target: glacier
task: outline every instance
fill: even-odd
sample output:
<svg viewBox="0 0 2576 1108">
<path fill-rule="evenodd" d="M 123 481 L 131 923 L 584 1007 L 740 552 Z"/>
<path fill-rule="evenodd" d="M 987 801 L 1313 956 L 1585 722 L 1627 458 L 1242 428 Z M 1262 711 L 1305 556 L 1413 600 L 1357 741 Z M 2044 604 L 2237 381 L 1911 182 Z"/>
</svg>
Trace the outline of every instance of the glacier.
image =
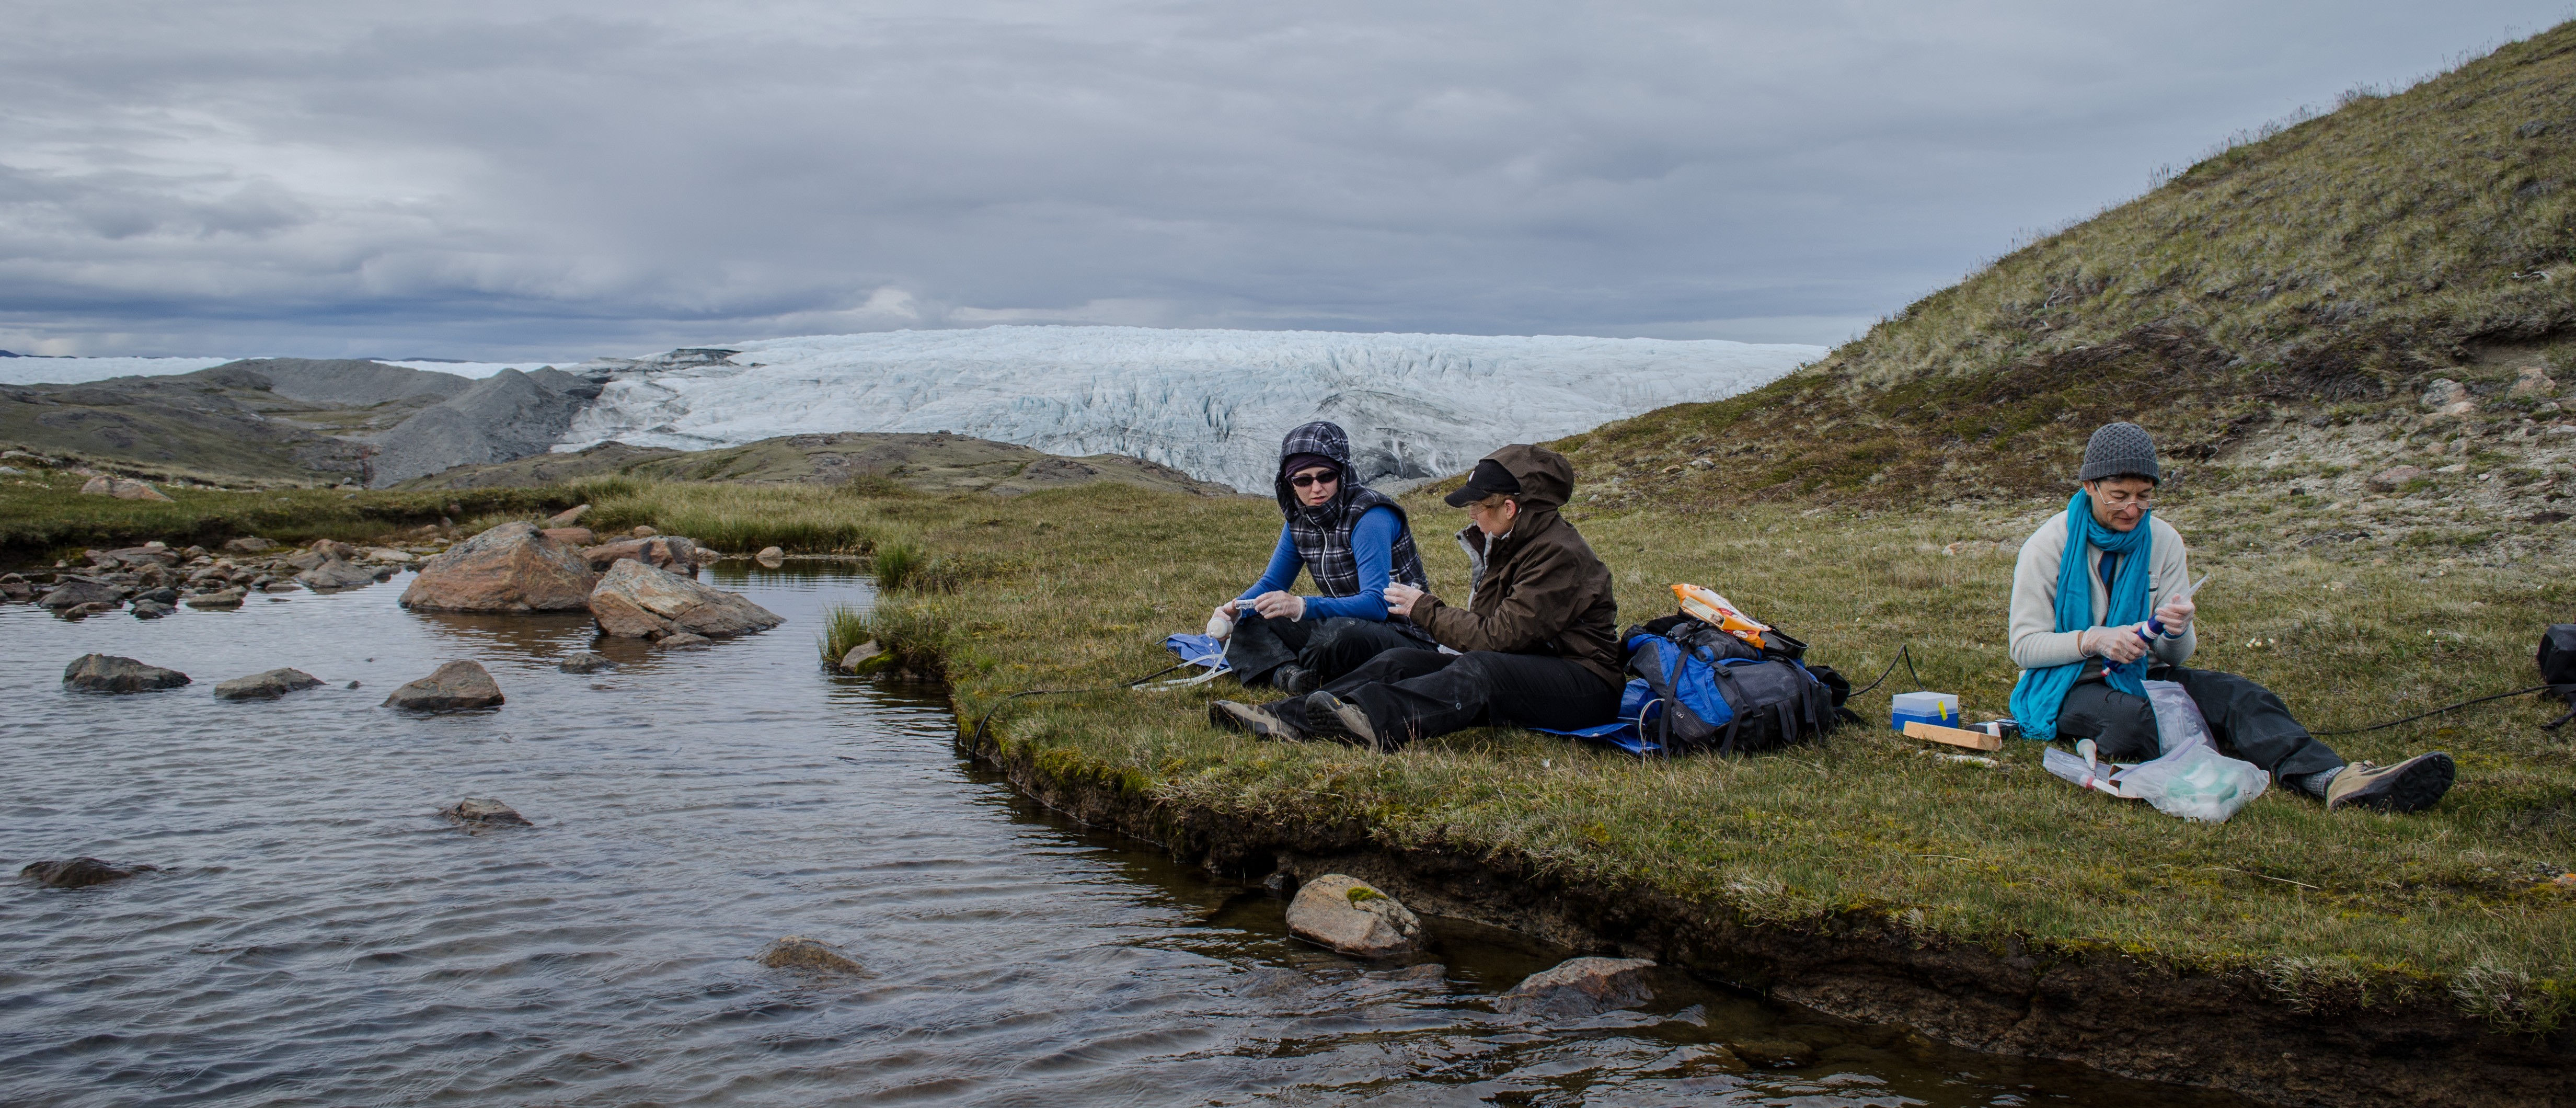
<svg viewBox="0 0 2576 1108">
<path fill-rule="evenodd" d="M 798 433 L 941 431 L 1025 445 L 1060 455 L 1125 453 L 1251 492 L 1268 492 L 1279 441 L 1290 428 L 1313 419 L 1333 419 L 1350 433 L 1361 480 L 1383 481 L 1454 474 L 1499 445 L 1556 438 L 1674 403 L 1718 400 L 1759 386 L 1827 353 L 1821 346 L 1724 341 L 1002 325 L 970 330 L 902 331 L 757 340 L 634 359 L 602 358 L 571 369 L 603 382 L 599 396 L 573 418 L 557 451 L 575 451 L 607 440 L 696 451 Z"/>
</svg>

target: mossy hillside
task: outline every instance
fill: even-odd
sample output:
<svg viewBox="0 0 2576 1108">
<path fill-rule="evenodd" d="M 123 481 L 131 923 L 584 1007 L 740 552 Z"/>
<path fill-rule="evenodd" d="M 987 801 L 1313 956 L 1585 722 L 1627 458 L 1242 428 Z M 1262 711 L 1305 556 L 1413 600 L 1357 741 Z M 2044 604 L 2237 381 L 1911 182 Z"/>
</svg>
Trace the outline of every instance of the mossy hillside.
<svg viewBox="0 0 2576 1108">
<path fill-rule="evenodd" d="M 2185 466 L 2218 459 L 2267 429 L 2319 420 L 2341 425 L 2410 419 L 2416 397 L 2437 376 L 2467 382 L 2486 422 L 2517 421 L 2554 398 L 2508 396 L 2525 366 L 2550 369 L 2563 392 L 2576 361 L 2566 335 L 2576 312 L 2576 25 L 2561 25 L 2394 95 L 2353 95 L 2336 111 L 2223 150 L 2134 200 L 2015 250 L 1957 284 L 1921 299 L 1801 372 L 1728 402 L 1679 406 L 1578 436 L 1587 470 L 1625 467 L 1623 490 L 1717 501 L 1801 499 L 1867 504 L 2035 494 L 2068 468 L 2091 428 L 2110 418 L 2147 424 Z M 1709 459 L 1714 477 L 1689 470 L 1693 457 Z"/>
<path fill-rule="evenodd" d="M 1862 912 L 1930 937 L 2125 954 L 2185 969 L 2254 971 L 2302 1004 L 2447 990 L 2502 1028 L 2553 1026 L 2576 996 L 2576 897 L 2557 880 L 2576 860 L 2576 755 L 2536 727 L 2553 713 L 2531 698 L 2492 705 L 2334 742 L 2348 757 L 2387 760 L 2438 744 L 2460 757 L 2462 782 L 2433 813 L 2410 817 L 2325 812 L 2312 799 L 2271 793 L 2225 825 L 2201 826 L 2072 788 L 2040 771 L 2037 744 L 2013 744 L 1989 767 L 1868 727 L 1815 747 L 1752 759 L 1643 762 L 1523 731 L 1471 730 L 1381 758 L 1338 746 L 1265 744 L 1206 726 L 1204 701 L 1243 694 L 1226 683 L 1182 693 L 1107 692 L 1004 701 L 1026 688 L 1099 688 L 1170 664 L 1158 642 L 1243 586 L 1277 534 L 1274 508 L 1096 486 L 1005 503 L 918 503 L 901 540 L 931 552 L 973 552 L 998 569 L 965 588 L 881 595 L 867 632 L 907 657 L 940 660 L 967 725 L 993 711 L 990 734 L 1053 781 L 1086 783 L 1221 819 L 1360 827 L 1383 848 L 1522 858 L 1573 876 L 1662 889 L 1709 913 L 1803 927 Z M 1669 581 L 1704 582 L 1816 644 L 1818 659 L 1866 681 L 1908 646 L 1926 687 L 1963 693 L 1970 713 L 2002 713 L 2013 674 L 2001 641 L 2011 545 L 2055 505 L 2031 501 L 1866 520 L 1761 507 L 1689 517 L 1637 512 L 1576 516 L 1615 573 L 1629 620 L 1670 610 Z M 2356 726 L 2531 682 L 2531 640 L 2576 599 L 2561 575 L 2520 567 L 2340 564 L 2285 548 L 2212 550 L 2199 563 L 2222 574 L 2203 601 L 2201 662 L 2266 681 L 2319 729 Z M 1437 539 L 1422 544 L 1438 592 L 1463 594 L 1464 557 Z M 2168 510 L 2187 535 L 2249 528 L 2245 521 Z M 1418 530 L 1431 536 L 1456 520 L 1425 494 L 1412 503 Z M 1887 694 L 1913 687 L 1903 670 L 1853 707 L 1883 720 Z"/>
</svg>

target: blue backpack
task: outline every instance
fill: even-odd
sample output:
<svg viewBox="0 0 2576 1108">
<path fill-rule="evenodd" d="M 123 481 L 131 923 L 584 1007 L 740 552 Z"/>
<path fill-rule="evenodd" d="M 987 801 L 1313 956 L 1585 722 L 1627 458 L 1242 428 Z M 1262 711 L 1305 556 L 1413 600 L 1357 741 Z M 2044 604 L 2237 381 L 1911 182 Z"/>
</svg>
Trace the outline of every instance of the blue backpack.
<svg viewBox="0 0 2576 1108">
<path fill-rule="evenodd" d="M 1628 654 L 1627 670 L 1634 675 L 1627 699 L 1643 701 L 1632 712 L 1623 702 L 1623 715 L 1635 721 L 1639 738 L 1668 754 L 1713 750 L 1720 754 L 1759 752 L 1820 739 L 1838 724 L 1850 685 L 1830 668 L 1803 664 L 1804 644 L 1774 630 L 1770 648 L 1757 648 L 1717 628 L 1686 616 L 1676 616 L 1629 628 L 1623 638 Z"/>
</svg>

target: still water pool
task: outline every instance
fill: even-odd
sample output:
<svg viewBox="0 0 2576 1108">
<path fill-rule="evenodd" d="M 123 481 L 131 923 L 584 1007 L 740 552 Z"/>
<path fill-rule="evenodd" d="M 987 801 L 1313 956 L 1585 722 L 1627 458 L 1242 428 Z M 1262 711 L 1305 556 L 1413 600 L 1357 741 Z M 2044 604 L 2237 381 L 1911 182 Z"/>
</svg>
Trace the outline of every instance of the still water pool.
<svg viewBox="0 0 2576 1108">
<path fill-rule="evenodd" d="M 826 604 L 870 602 L 866 578 L 805 563 L 780 572 L 719 568 L 711 577 L 789 618 L 785 628 L 688 654 L 600 643 L 622 667 L 586 677 L 556 671 L 557 658 L 595 644 L 584 618 L 413 615 L 394 603 L 405 579 L 344 594 L 256 597 L 240 611 L 62 621 L 25 604 L 0 608 L 1 851 L 7 867 L 83 854 L 162 870 L 78 891 L 0 880 L 0 1102 L 23 1105 L 766 1104 L 899 1102 L 1052 1105 L 1292 1104 L 2201 1105 L 2239 1102 L 2055 1065 L 1975 1055 L 1667 978 L 1647 1011 L 1551 1030 L 1493 1014 L 1493 995 L 1569 954 L 1475 926 L 1435 922 L 1432 960 L 1398 968 L 1351 963 L 1288 938 L 1281 900 L 1048 815 L 954 752 L 952 715 L 937 692 L 823 673 L 813 643 Z M 509 699 L 492 712 L 413 719 L 376 706 L 392 688 L 459 657 L 485 664 Z M 64 692 L 62 667 L 88 651 L 130 656 L 194 676 L 185 689 L 119 697 Z M 853 980 L 766 969 L 751 956 L 789 933 L 836 941 L 870 971 Z M 304 668 L 330 684 L 271 703 L 216 702 L 214 682 L 280 666 Z M 467 835 L 435 813 L 467 795 L 502 798 L 537 826 Z"/>
</svg>

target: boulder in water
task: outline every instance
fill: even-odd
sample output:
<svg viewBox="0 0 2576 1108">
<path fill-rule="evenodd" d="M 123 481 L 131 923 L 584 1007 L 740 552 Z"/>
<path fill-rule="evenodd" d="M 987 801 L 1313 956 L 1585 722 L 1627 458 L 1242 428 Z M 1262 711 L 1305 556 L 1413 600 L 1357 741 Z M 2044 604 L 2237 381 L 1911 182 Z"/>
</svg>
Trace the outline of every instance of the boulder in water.
<svg viewBox="0 0 2576 1108">
<path fill-rule="evenodd" d="M 755 556 L 755 559 L 764 566 L 774 568 L 783 564 L 784 552 L 779 546 L 773 545 L 762 548 Z"/>
<path fill-rule="evenodd" d="M 441 815 L 469 830 L 501 826 L 533 826 L 531 822 L 501 801 L 491 798 L 466 798 L 455 805 L 441 809 Z"/>
<path fill-rule="evenodd" d="M 157 867 L 147 865 L 119 868 L 92 857 L 83 856 L 64 860 L 31 863 L 20 870 L 20 877 L 53 887 L 73 889 L 120 880 L 142 872 L 155 871 Z"/>
<path fill-rule="evenodd" d="M 35 603 L 48 608 L 65 609 L 78 605 L 94 603 L 113 607 L 123 602 L 122 590 L 103 582 L 80 578 L 59 579 L 55 587 L 39 596 Z"/>
<path fill-rule="evenodd" d="M 572 548 L 545 538 L 534 526 L 523 521 L 501 524 L 426 560 L 401 599 L 403 606 L 427 611 L 508 612 L 575 610 L 585 607 L 598 580 Z"/>
<path fill-rule="evenodd" d="M 722 591 L 631 559 L 614 562 L 591 595 L 589 605 L 601 630 L 613 636 L 656 638 L 683 632 L 707 636 L 726 636 L 765 630 L 784 622 L 782 618 L 737 594 Z"/>
<path fill-rule="evenodd" d="M 756 960 L 766 967 L 777 969 L 797 969 L 836 974 L 865 974 L 863 966 L 834 945 L 814 938 L 792 935 L 781 938 L 763 950 Z"/>
<path fill-rule="evenodd" d="M 246 595 L 245 590 L 238 588 L 231 588 L 188 597 L 182 601 L 187 606 L 200 609 L 221 609 L 240 608 Z"/>
<path fill-rule="evenodd" d="M 1347 875 L 1327 874 L 1303 885 L 1285 913 L 1291 934 L 1348 955 L 1374 959 L 1418 951 L 1423 933 L 1417 916 L 1398 901 L 1369 885 Z"/>
<path fill-rule="evenodd" d="M 252 675 L 220 682 L 214 689 L 214 696 L 219 699 L 235 700 L 254 699 L 276 699 L 290 692 L 316 687 L 323 683 L 308 673 L 294 668 L 279 668 Z"/>
<path fill-rule="evenodd" d="M 1494 1005 L 1498 1011 L 1553 1020 L 1581 1019 L 1612 1010 L 1635 1007 L 1651 1000 L 1653 994 L 1644 977 L 1656 964 L 1650 960 L 1578 957 L 1527 978 L 1497 999 Z"/>
<path fill-rule="evenodd" d="M 443 712 L 469 710 L 500 705 L 505 699 L 488 672 L 476 662 L 461 660 L 444 663 L 431 675 L 400 687 L 388 697 L 382 706 L 403 710 L 425 712 Z"/>
<path fill-rule="evenodd" d="M 173 613 L 175 609 L 172 605 L 156 600 L 145 599 L 136 601 L 130 608 L 131 615 L 139 619 L 157 619 Z"/>
<path fill-rule="evenodd" d="M 567 656 L 559 662 L 557 668 L 563 672 L 581 674 L 593 673 L 600 670 L 616 668 L 616 663 L 605 656 L 595 652 L 581 651 Z"/>
<path fill-rule="evenodd" d="M 296 575 L 296 581 L 308 588 L 322 592 L 352 589 L 372 584 L 392 571 L 359 565 L 333 556 Z"/>
<path fill-rule="evenodd" d="M 66 686 L 87 691 L 114 693 L 131 693 L 179 687 L 191 683 L 188 676 L 177 671 L 148 665 L 131 658 L 92 653 L 78 658 L 67 667 L 63 680 Z"/>
</svg>

